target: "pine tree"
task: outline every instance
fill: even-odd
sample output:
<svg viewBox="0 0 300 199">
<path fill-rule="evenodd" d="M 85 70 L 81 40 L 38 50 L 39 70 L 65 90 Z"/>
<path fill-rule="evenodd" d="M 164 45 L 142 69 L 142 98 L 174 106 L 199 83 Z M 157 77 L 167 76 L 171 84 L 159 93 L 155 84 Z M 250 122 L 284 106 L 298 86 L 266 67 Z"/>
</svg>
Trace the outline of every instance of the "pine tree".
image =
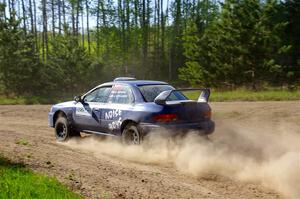
<svg viewBox="0 0 300 199">
<path fill-rule="evenodd" d="M 183 36 L 183 40 L 184 56 L 186 57 L 187 61 L 185 62 L 185 66 L 180 68 L 179 71 L 179 77 L 180 79 L 188 82 L 192 85 L 194 86 L 199 85 L 206 85 L 207 80 L 206 76 L 208 75 L 206 70 L 202 67 L 198 61 L 199 57 L 199 42 L 200 40 L 199 35 L 196 24 L 192 21 L 190 21 L 187 26 L 187 28 L 184 33 Z"/>
<path fill-rule="evenodd" d="M 267 76 L 272 75 L 273 68 L 280 68 L 280 65 L 276 62 L 275 58 L 278 51 L 282 46 L 280 40 L 278 32 L 284 24 L 280 23 L 274 24 L 270 21 L 270 17 L 276 12 L 276 3 L 272 1 L 262 4 L 257 0 L 244 0 L 240 1 L 234 0 L 228 0 L 224 3 L 219 19 L 215 21 L 212 25 L 205 30 L 205 34 L 199 40 L 199 53 L 197 64 L 193 64 L 194 69 L 201 67 L 206 69 L 211 85 L 227 86 L 234 87 L 238 85 L 242 85 L 247 82 L 251 82 L 251 87 L 257 90 L 257 84 L 261 81 L 265 80 Z M 181 78 L 185 71 L 183 68 L 181 71 Z M 187 62 L 191 68 L 191 64 Z M 186 56 L 189 53 L 185 52 Z"/>
<path fill-rule="evenodd" d="M 40 64 L 38 61 L 37 63 L 38 57 L 33 47 L 35 42 L 33 35 L 27 35 L 25 40 L 24 28 L 20 28 L 21 20 L 18 20 L 14 17 L 7 19 L 3 17 L 0 17 L 0 80 L 4 87 L 6 94 L 23 95 L 35 94 L 38 90 L 39 75 L 40 69 Z M 2 6 L 0 9 L 4 9 Z"/>
</svg>

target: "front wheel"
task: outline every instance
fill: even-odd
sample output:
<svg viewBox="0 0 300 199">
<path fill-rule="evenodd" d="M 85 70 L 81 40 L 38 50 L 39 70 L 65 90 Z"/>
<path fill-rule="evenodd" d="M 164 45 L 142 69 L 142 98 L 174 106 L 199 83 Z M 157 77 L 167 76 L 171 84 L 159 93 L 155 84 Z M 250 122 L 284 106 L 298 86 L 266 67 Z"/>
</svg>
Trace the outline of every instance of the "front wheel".
<svg viewBox="0 0 300 199">
<path fill-rule="evenodd" d="M 136 145 L 140 144 L 141 140 L 141 136 L 137 126 L 133 124 L 128 124 L 125 128 L 122 133 L 122 143 L 128 145 Z"/>
<path fill-rule="evenodd" d="M 68 122 L 67 118 L 63 117 L 60 117 L 56 120 L 55 125 L 55 135 L 57 140 L 61 142 L 68 140 L 70 137 L 75 136 L 80 136 L 80 132 L 74 131 L 73 132 Z"/>
</svg>

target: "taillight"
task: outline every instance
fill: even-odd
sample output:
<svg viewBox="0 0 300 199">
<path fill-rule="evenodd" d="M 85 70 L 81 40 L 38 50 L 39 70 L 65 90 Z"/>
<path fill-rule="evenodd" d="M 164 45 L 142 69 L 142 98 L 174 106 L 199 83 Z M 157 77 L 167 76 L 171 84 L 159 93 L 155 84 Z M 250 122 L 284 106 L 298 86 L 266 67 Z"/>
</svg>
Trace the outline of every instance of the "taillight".
<svg viewBox="0 0 300 199">
<path fill-rule="evenodd" d="M 160 114 L 155 116 L 154 115 L 154 120 L 157 122 L 169 122 L 176 121 L 177 119 L 177 115 L 175 114 Z"/>
<path fill-rule="evenodd" d="M 209 119 L 210 119 L 212 114 L 211 111 L 207 111 L 205 112 L 204 113 L 204 118 Z"/>
</svg>

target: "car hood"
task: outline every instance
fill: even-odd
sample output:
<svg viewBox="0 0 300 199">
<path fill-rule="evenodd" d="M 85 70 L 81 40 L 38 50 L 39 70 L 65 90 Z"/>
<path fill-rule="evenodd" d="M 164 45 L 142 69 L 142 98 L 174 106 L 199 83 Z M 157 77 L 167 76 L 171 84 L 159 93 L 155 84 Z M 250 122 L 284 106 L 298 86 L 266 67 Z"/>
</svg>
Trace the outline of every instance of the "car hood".
<svg viewBox="0 0 300 199">
<path fill-rule="evenodd" d="M 75 101 L 66 101 L 68 102 L 64 102 L 53 105 L 56 107 L 67 107 L 74 106 L 75 105 Z"/>
</svg>

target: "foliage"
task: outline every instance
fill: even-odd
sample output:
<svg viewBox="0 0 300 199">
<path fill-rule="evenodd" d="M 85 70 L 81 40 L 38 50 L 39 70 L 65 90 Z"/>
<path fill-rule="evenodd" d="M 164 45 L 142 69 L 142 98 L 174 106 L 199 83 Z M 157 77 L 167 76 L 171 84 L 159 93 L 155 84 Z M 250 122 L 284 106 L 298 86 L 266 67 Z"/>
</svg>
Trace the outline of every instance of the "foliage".
<svg viewBox="0 0 300 199">
<path fill-rule="evenodd" d="M 76 37 L 72 36 L 67 30 L 64 36 L 56 36 L 56 38 L 51 41 L 51 47 L 56 50 L 51 50 L 49 53 L 49 57 L 46 63 L 47 68 L 46 70 L 44 79 L 48 82 L 55 83 L 50 85 L 46 88 L 50 89 L 59 89 L 63 92 L 69 92 L 74 91 L 74 89 L 82 90 L 88 85 L 87 78 L 92 82 L 91 75 L 99 75 L 99 73 L 95 73 L 91 68 L 92 60 L 85 48 L 79 45 Z"/>
<path fill-rule="evenodd" d="M 14 98 L 36 96 L 44 99 L 49 96 L 64 97 L 77 94 L 99 83 L 110 80 L 117 76 L 135 76 L 141 79 L 154 79 L 165 80 L 179 84 L 187 83 L 193 86 L 199 85 L 208 87 L 227 88 L 231 89 L 242 86 L 258 90 L 264 85 L 295 87 L 300 83 L 299 22 L 300 4 L 298 0 L 281 1 L 273 0 L 226 0 L 219 3 L 210 0 L 206 1 L 174 0 L 169 1 L 159 0 L 120 0 L 116 1 L 108 0 L 99 1 L 93 0 L 44 0 L 40 2 L 36 0 L 6 0 L 7 4 L 0 3 L 0 94 Z"/>
<path fill-rule="evenodd" d="M 29 34 L 24 40 L 24 32 L 18 27 L 21 22 L 13 17 L 8 20 L 1 18 L 0 19 L 0 62 L 1 80 L 4 85 L 4 89 L 6 93 L 15 93 L 19 94 L 36 93 L 32 92 L 37 88 L 39 80 L 37 79 L 40 67 L 37 56 L 33 50 L 32 46 L 34 45 L 33 41 L 31 36 Z"/>
<path fill-rule="evenodd" d="M 286 22 L 277 22 L 273 17 L 278 14 L 278 6 L 275 1 L 269 1 L 262 3 L 258 0 L 244 0 L 240 1 L 232 0 L 226 0 L 222 6 L 222 10 L 218 19 L 214 21 L 212 25 L 206 29 L 202 36 L 194 30 L 194 35 L 187 31 L 185 38 L 185 56 L 187 59 L 185 66 L 180 71 L 180 79 L 187 80 L 192 84 L 196 82 L 203 85 L 208 84 L 222 87 L 222 84 L 235 86 L 246 85 L 250 82 L 253 89 L 257 89 L 257 84 L 264 81 L 270 82 L 279 75 L 283 73 L 282 66 L 277 58 L 285 53 L 291 47 L 283 43 L 280 37 L 286 25 Z M 193 24 L 186 30 L 194 29 Z"/>
</svg>

